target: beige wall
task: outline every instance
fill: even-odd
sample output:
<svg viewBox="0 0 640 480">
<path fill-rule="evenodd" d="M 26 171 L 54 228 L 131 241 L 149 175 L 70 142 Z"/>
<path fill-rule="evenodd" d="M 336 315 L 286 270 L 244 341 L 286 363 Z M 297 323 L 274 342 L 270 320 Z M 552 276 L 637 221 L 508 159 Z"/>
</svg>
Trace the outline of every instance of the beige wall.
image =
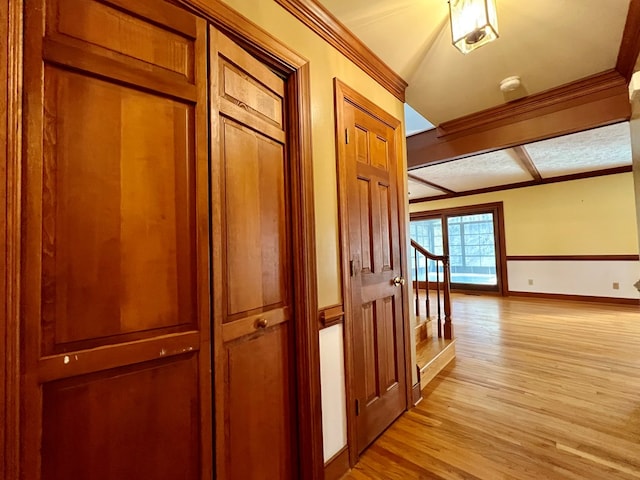
<svg viewBox="0 0 640 480">
<path fill-rule="evenodd" d="M 411 212 L 415 212 L 502 201 L 504 205 L 506 248 L 508 256 L 531 255 L 613 255 L 638 254 L 638 247 L 633 179 L 632 173 L 620 174 L 476 195 L 410 205 Z"/>
</svg>

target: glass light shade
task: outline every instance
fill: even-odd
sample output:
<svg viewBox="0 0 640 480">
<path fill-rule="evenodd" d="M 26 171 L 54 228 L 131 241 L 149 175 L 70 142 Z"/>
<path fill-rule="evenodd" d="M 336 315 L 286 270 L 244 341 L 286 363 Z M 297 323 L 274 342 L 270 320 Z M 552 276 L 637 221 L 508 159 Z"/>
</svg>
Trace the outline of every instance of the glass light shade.
<svg viewBox="0 0 640 480">
<path fill-rule="evenodd" d="M 453 45 L 465 54 L 498 38 L 497 14 L 496 9 L 495 0 L 450 0 L 449 2 L 452 39 Z"/>
</svg>

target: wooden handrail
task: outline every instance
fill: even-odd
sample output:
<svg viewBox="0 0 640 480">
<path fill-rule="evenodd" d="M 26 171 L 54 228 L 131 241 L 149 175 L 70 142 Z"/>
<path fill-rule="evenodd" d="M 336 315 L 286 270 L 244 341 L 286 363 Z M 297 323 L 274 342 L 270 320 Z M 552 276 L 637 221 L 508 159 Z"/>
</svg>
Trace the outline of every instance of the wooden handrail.
<svg viewBox="0 0 640 480">
<path fill-rule="evenodd" d="M 422 254 L 425 258 L 436 262 L 436 277 L 437 319 L 437 325 L 438 337 L 444 336 L 445 339 L 453 339 L 453 327 L 451 319 L 450 277 L 450 264 L 448 255 L 436 255 L 430 252 L 417 242 L 411 239 L 411 245 L 414 250 L 414 262 L 416 306 L 416 315 L 420 316 L 419 287 L 420 282 L 418 278 L 418 254 Z M 425 261 L 425 279 L 426 299 L 425 303 L 427 312 L 426 312 L 428 319 L 430 316 L 429 281 L 428 267 Z M 440 295 L 441 285 L 438 265 L 438 261 L 442 263 L 443 277 L 442 283 L 443 301 L 443 308 L 441 309 Z M 444 313 L 444 326 L 442 323 L 442 313 Z"/>
<path fill-rule="evenodd" d="M 449 257 L 446 255 L 436 255 L 432 253 L 427 250 L 420 244 L 413 240 L 411 240 L 411 246 L 417 250 L 418 252 L 422 254 L 429 259 L 436 261 L 443 261 Z"/>
</svg>

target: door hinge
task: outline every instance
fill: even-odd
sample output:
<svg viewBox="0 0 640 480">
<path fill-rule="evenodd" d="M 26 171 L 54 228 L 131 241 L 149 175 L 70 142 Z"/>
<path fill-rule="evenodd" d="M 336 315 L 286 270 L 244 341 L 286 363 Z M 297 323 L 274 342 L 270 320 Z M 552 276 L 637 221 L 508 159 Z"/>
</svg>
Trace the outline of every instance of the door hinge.
<svg viewBox="0 0 640 480">
<path fill-rule="evenodd" d="M 345 143 L 348 144 L 349 144 L 349 133 L 348 129 L 345 129 Z"/>
<path fill-rule="evenodd" d="M 357 417 L 360 413 L 360 403 L 358 399 L 356 399 L 355 404 L 356 415 Z"/>
</svg>

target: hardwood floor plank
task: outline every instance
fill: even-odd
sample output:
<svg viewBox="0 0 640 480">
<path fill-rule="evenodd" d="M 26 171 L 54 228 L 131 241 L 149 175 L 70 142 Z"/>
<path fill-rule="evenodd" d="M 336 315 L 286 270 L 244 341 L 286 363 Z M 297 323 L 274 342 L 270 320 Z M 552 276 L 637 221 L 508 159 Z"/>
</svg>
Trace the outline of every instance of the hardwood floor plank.
<svg viewBox="0 0 640 480">
<path fill-rule="evenodd" d="M 397 421 L 363 454 L 359 463 L 345 478 L 353 480 L 374 479 L 516 479 L 520 480 L 559 479 L 640 479 L 640 309 L 636 306 L 610 305 L 548 300 L 455 295 L 453 304 L 457 357 L 423 392 L 424 401 Z"/>
</svg>

